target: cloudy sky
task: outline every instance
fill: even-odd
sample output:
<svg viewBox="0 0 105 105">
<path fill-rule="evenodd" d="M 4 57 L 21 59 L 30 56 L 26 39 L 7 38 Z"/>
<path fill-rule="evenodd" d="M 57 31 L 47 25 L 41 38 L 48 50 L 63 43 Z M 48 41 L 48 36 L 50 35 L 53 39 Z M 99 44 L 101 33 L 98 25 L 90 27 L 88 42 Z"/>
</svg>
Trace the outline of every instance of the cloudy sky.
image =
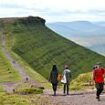
<svg viewBox="0 0 105 105">
<path fill-rule="evenodd" d="M 47 22 L 64 21 L 84 20 L 95 21 L 101 21 L 105 20 L 105 0 L 0 0 L 0 17 L 9 17 L 30 16 L 28 15 L 39 16 L 45 18 Z"/>
</svg>

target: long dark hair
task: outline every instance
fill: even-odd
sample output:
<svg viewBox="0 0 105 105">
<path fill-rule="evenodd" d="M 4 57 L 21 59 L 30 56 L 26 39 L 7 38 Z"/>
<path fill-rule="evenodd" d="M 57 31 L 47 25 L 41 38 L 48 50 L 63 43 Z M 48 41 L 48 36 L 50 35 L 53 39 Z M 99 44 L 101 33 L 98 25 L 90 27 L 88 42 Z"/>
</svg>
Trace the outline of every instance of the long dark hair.
<svg viewBox="0 0 105 105">
<path fill-rule="evenodd" d="M 57 72 L 58 70 L 56 65 L 53 65 L 52 70 L 53 71 Z"/>
<path fill-rule="evenodd" d="M 57 66 L 55 65 L 53 65 L 52 68 L 50 75 L 50 77 L 51 83 L 56 84 L 57 83 L 58 71 Z"/>
</svg>

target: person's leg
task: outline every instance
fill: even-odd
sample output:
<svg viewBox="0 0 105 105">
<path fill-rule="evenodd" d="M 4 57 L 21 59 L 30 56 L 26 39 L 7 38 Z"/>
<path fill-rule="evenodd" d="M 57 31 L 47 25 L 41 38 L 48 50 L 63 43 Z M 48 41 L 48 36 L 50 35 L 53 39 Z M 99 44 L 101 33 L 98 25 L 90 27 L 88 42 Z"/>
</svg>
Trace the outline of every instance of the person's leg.
<svg viewBox="0 0 105 105">
<path fill-rule="evenodd" d="M 66 87 L 66 84 L 64 84 L 64 91 L 63 92 L 65 96 Z"/>
<path fill-rule="evenodd" d="M 54 84 L 52 84 L 52 88 L 54 92 Z"/>
<path fill-rule="evenodd" d="M 97 89 L 96 96 L 96 97 L 99 101 L 100 98 L 100 94 L 99 96 L 100 92 L 100 89 Z"/>
<path fill-rule="evenodd" d="M 57 88 L 57 84 L 55 84 L 54 87 L 54 95 L 56 95 Z"/>
<path fill-rule="evenodd" d="M 52 85 L 53 93 L 55 89 L 54 88 L 54 84 L 52 84 Z"/>
<path fill-rule="evenodd" d="M 69 95 L 69 84 L 67 84 L 67 95 Z"/>
<path fill-rule="evenodd" d="M 102 83 L 99 84 L 99 88 L 98 93 L 100 99 L 100 94 L 102 93 L 104 84 Z"/>
<path fill-rule="evenodd" d="M 102 93 L 103 89 L 103 83 L 96 83 L 96 90 L 97 88 L 96 97 L 99 101 L 100 99 L 100 94 Z"/>
<path fill-rule="evenodd" d="M 56 95 L 57 85 L 58 84 L 53 84 L 53 85 L 54 97 Z"/>
<path fill-rule="evenodd" d="M 96 98 L 99 99 L 99 92 L 100 94 L 99 90 L 100 92 L 99 87 L 99 83 L 96 83 L 95 85 L 96 87 L 96 91 L 97 89 L 96 94 Z"/>
</svg>

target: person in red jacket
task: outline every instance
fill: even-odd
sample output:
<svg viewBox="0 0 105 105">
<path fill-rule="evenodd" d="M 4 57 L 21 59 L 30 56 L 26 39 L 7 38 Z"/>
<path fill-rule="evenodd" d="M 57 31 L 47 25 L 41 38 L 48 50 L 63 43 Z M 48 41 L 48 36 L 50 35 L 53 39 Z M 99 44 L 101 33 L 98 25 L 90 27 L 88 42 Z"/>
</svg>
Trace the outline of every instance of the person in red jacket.
<svg viewBox="0 0 105 105">
<path fill-rule="evenodd" d="M 98 100 L 99 102 L 100 100 L 100 95 L 102 92 L 104 88 L 104 81 L 105 69 L 101 67 L 98 65 L 96 65 L 93 70 L 93 79 L 95 82 L 96 89 L 97 89 L 96 93 L 96 97 Z"/>
</svg>

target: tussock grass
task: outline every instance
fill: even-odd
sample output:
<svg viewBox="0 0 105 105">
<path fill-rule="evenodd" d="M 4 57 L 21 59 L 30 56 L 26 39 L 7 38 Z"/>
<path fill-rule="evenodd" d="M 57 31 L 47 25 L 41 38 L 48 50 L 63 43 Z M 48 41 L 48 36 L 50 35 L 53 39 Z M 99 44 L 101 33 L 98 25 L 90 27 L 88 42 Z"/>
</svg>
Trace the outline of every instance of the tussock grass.
<svg viewBox="0 0 105 105">
<path fill-rule="evenodd" d="M 24 82 L 26 83 L 19 83 L 15 86 L 14 91 L 14 93 L 25 95 L 32 94 L 39 94 L 43 93 L 44 86 L 43 88 L 41 87 L 39 87 L 35 84 L 28 82 Z"/>
<path fill-rule="evenodd" d="M 4 92 L 4 90 L 3 86 L 0 86 L 0 92 Z"/>
<path fill-rule="evenodd" d="M 52 105 L 48 97 L 43 97 L 39 95 L 32 94 L 30 95 L 26 95 L 12 94 L 0 93 L 0 105 Z"/>
<path fill-rule="evenodd" d="M 92 88 L 90 89 L 94 88 L 92 77 L 92 72 L 87 72 L 89 73 L 84 73 L 79 75 L 76 79 L 72 80 L 71 83 L 70 88 L 73 90 L 81 90 L 82 89 L 83 90 L 87 88 Z"/>
</svg>

